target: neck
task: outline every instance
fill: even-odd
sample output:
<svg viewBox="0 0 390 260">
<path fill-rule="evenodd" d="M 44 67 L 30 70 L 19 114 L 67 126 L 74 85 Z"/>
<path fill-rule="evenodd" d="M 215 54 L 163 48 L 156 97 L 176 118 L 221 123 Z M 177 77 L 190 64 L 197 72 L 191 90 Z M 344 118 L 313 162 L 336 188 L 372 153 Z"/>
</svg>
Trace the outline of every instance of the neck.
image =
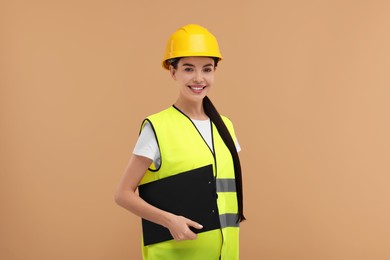
<svg viewBox="0 0 390 260">
<path fill-rule="evenodd" d="M 208 119 L 208 117 L 205 113 L 203 108 L 203 104 L 201 100 L 201 102 L 187 102 L 189 101 L 183 102 L 182 100 L 178 99 L 175 103 L 174 105 L 191 119 L 200 120 L 204 120 Z"/>
</svg>

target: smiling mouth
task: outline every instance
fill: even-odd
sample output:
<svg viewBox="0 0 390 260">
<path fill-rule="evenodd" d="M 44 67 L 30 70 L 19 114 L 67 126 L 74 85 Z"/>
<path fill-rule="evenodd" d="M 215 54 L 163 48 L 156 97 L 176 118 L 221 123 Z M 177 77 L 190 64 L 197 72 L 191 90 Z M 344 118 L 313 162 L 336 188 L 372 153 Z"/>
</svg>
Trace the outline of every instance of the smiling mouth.
<svg viewBox="0 0 390 260">
<path fill-rule="evenodd" d="M 203 90 L 206 86 L 195 86 L 197 87 L 193 86 L 188 86 L 189 88 L 195 91 L 199 91 Z"/>
</svg>

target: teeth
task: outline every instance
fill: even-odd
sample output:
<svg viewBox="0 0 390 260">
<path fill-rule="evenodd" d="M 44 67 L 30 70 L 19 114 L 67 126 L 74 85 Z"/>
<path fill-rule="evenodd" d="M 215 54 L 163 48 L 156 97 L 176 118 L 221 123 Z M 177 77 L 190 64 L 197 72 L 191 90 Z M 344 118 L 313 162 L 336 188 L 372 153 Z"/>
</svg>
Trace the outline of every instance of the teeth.
<svg viewBox="0 0 390 260">
<path fill-rule="evenodd" d="M 202 90 L 204 88 L 202 87 L 191 87 L 191 89 L 196 90 Z"/>
</svg>

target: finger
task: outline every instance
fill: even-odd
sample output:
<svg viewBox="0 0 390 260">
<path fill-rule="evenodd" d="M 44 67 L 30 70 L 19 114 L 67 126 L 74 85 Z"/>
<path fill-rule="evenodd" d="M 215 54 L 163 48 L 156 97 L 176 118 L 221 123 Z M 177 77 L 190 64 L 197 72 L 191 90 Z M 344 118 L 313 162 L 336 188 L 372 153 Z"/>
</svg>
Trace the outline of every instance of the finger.
<svg viewBox="0 0 390 260">
<path fill-rule="evenodd" d="M 187 231 L 183 233 L 179 234 L 178 234 L 172 237 L 177 241 L 190 240 L 193 240 L 197 238 L 197 234 L 196 234 L 190 230 Z"/>
<path fill-rule="evenodd" d="M 187 225 L 197 229 L 202 229 L 203 227 L 202 225 L 194 221 L 190 220 L 188 220 Z"/>
<path fill-rule="evenodd" d="M 196 234 L 190 230 L 188 230 L 190 231 L 186 233 L 186 235 L 187 239 L 194 240 L 197 238 L 197 234 Z"/>
<path fill-rule="evenodd" d="M 197 237 L 198 236 L 194 233 L 187 239 L 191 240 L 195 240 Z"/>
</svg>

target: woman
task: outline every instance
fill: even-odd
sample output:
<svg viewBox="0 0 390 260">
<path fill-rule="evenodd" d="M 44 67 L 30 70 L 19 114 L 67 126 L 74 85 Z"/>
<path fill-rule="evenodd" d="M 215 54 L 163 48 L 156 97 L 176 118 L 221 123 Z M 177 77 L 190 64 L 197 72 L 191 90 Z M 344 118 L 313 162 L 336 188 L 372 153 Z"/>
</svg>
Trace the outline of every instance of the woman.
<svg viewBox="0 0 390 260">
<path fill-rule="evenodd" d="M 143 232 L 143 259 L 152 260 L 177 260 L 220 259 L 233 260 L 239 258 L 239 223 L 245 219 L 243 212 L 241 169 L 237 152 L 240 148 L 236 139 L 232 123 L 229 119 L 219 114 L 207 96 L 208 92 L 212 86 L 217 65 L 222 58 L 217 41 L 207 29 L 195 24 L 189 24 L 177 30 L 169 39 L 163 61 L 163 67 L 169 71 L 171 76 L 179 85 L 179 95 L 174 105 L 145 119 L 142 125 L 140 135 L 124 174 L 118 186 L 115 199 L 118 204 L 142 218 Z M 139 195 L 135 192 L 139 188 Z"/>
</svg>

